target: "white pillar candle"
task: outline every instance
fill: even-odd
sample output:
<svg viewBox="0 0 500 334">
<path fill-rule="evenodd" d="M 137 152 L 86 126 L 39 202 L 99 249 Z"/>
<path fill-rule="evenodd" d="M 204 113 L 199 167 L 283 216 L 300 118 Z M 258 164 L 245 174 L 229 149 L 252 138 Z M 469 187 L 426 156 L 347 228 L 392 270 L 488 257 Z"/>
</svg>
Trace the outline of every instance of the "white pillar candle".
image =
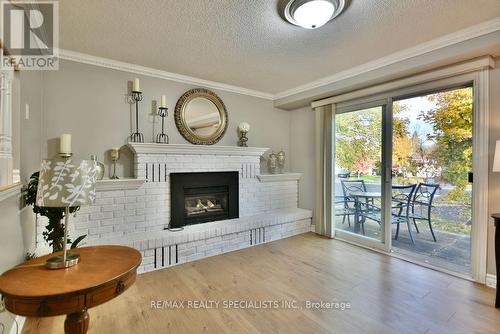
<svg viewBox="0 0 500 334">
<path fill-rule="evenodd" d="M 72 153 L 71 148 L 71 134 L 61 134 L 60 139 L 60 148 L 59 153 Z"/>
<path fill-rule="evenodd" d="M 133 91 L 135 91 L 139 92 L 140 90 L 140 83 L 138 78 L 135 78 L 133 82 Z"/>
<path fill-rule="evenodd" d="M 166 108 L 166 96 L 164 95 L 162 95 L 160 99 L 160 107 L 165 108 Z"/>
</svg>

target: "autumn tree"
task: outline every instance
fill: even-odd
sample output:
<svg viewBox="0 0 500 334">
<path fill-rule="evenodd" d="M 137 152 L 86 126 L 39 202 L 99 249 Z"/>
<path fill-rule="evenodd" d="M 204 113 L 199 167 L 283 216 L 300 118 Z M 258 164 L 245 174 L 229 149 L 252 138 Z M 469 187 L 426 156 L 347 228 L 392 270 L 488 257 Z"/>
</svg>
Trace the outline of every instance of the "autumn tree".
<svg viewBox="0 0 500 334">
<path fill-rule="evenodd" d="M 434 94 L 427 97 L 430 101 L 435 103 L 436 107 L 431 110 L 421 113 L 421 118 L 433 127 L 433 134 L 428 135 L 428 139 L 433 140 L 436 144 L 436 150 L 435 155 L 442 170 L 442 179 L 445 181 L 455 185 L 455 189 L 449 193 L 449 198 L 453 200 L 461 199 L 464 195 L 464 190 L 468 182 L 468 174 L 472 169 L 472 121 L 473 93 L 472 88 L 463 88 Z"/>
<path fill-rule="evenodd" d="M 407 110 L 408 106 L 400 104 L 398 101 L 393 103 L 393 137 L 392 160 L 392 165 L 402 169 L 404 173 L 411 169 L 412 142 L 409 137 L 409 131 L 408 127 L 409 123 L 409 119 L 400 115 Z"/>
</svg>

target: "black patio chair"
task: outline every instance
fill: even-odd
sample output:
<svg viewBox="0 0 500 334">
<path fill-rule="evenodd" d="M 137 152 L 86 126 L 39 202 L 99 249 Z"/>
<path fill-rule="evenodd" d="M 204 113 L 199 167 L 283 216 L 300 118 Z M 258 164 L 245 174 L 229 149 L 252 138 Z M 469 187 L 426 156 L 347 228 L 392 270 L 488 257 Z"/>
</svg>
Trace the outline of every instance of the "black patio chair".
<svg viewBox="0 0 500 334">
<path fill-rule="evenodd" d="M 350 220 L 350 216 L 354 216 L 356 208 L 355 207 L 355 201 L 348 198 L 344 196 L 335 196 L 334 205 L 334 216 L 341 216 L 343 217 L 342 222 L 342 224 L 344 224 L 347 217 L 349 228 L 351 225 Z"/>
<path fill-rule="evenodd" d="M 356 214 L 356 199 L 349 194 L 356 192 L 367 192 L 366 186 L 364 180 L 341 180 L 342 189 L 344 197 L 343 198 L 344 206 L 344 210 L 345 214 L 342 223 L 345 224 L 345 219 L 347 216 L 349 227 L 351 226 L 350 217 Z M 364 218 L 361 222 L 362 233 L 364 234 Z M 368 200 L 367 203 L 374 204 Z M 360 203 L 362 205 L 366 203 Z"/>
<path fill-rule="evenodd" d="M 406 223 L 410 238 L 413 244 L 415 243 L 411 229 L 410 218 L 409 220 L 410 205 L 416 186 L 415 184 L 413 185 L 404 186 L 394 185 L 392 187 L 392 196 L 391 219 L 391 224 L 397 224 L 397 228 L 395 238 L 397 240 L 401 223 Z M 363 213 L 363 216 L 367 219 L 373 220 L 380 225 L 382 221 L 381 213 L 382 214 L 381 208 L 372 204 L 366 204 L 367 208 Z"/>
<path fill-rule="evenodd" d="M 367 190 L 364 180 L 341 180 L 342 189 L 344 197 L 349 199 L 353 199 L 350 197 L 350 193 L 355 192 L 366 192 Z"/>
<path fill-rule="evenodd" d="M 392 185 L 392 200 L 393 204 L 392 209 L 393 210 L 392 217 L 393 215 L 392 223 L 397 225 L 395 240 L 397 240 L 401 223 L 406 223 L 409 235 L 412 243 L 415 244 L 414 238 L 411 230 L 410 217 L 409 219 L 411 204 L 412 199 L 413 201 L 413 195 L 417 185 L 413 184 L 414 185 Z"/>
<path fill-rule="evenodd" d="M 416 189 L 411 204 L 411 212 L 409 218 L 413 220 L 417 233 L 420 233 L 417 225 L 416 220 L 420 220 L 427 221 L 433 238 L 436 243 L 437 240 L 432 227 L 431 213 L 433 205 L 432 205 L 434 197 L 436 193 L 440 186 L 439 184 L 433 184 L 419 183 Z M 420 212 L 416 213 L 416 208 L 417 206 Z"/>
</svg>

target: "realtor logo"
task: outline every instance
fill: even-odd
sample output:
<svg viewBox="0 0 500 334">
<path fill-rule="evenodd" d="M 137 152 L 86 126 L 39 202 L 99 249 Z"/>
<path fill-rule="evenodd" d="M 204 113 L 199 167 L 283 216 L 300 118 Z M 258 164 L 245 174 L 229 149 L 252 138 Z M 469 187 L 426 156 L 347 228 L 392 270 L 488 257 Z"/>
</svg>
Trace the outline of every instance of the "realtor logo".
<svg viewBox="0 0 500 334">
<path fill-rule="evenodd" d="M 1 0 L 1 15 L 2 19 L 1 30 L 1 39 L 3 51 L 0 53 L 1 59 L 1 68 L 17 66 L 21 70 L 58 70 L 58 35 L 59 31 L 58 12 L 58 1 L 13 1 Z"/>
</svg>

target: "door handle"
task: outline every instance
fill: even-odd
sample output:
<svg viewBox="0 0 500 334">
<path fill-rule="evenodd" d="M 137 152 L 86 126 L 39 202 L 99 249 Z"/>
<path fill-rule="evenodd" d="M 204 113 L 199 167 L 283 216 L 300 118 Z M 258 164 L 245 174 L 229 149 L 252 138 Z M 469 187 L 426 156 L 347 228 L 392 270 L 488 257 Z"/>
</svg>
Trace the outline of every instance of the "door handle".
<svg viewBox="0 0 500 334">
<path fill-rule="evenodd" d="M 392 179 L 392 168 L 388 168 L 390 167 L 386 168 L 386 175 L 385 180 L 386 182 L 390 182 Z"/>
<path fill-rule="evenodd" d="M 469 183 L 473 183 L 473 172 L 469 172 L 468 175 L 468 181 Z"/>
</svg>

